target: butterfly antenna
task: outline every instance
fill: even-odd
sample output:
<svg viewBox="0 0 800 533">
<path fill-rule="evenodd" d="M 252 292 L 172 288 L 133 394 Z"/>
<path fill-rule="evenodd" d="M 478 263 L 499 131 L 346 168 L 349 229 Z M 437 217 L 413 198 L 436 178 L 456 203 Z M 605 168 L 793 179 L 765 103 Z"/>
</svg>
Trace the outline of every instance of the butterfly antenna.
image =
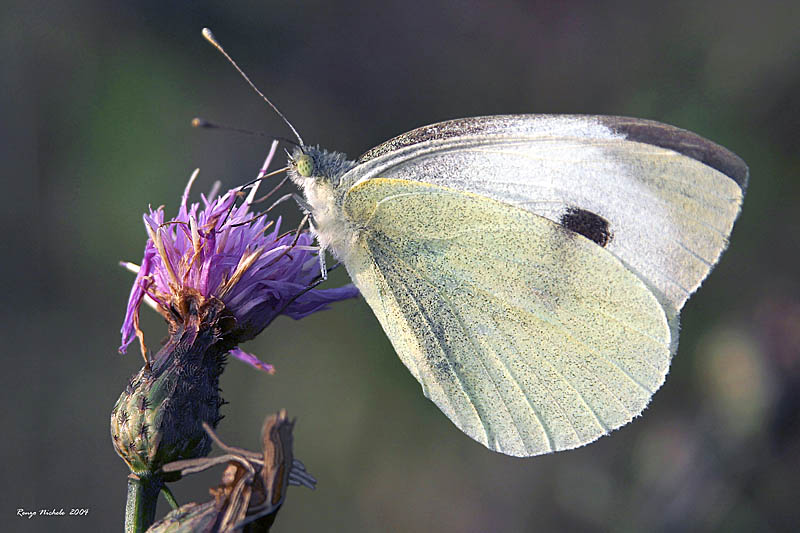
<svg viewBox="0 0 800 533">
<path fill-rule="evenodd" d="M 300 146 L 304 146 L 304 142 L 298 132 L 279 109 L 261 92 L 238 65 L 218 42 L 209 28 L 203 28 L 202 33 L 203 37 L 217 49 L 233 66 L 251 87 L 278 115 L 288 126 L 299 142 Z"/>
<path fill-rule="evenodd" d="M 279 140 L 302 148 L 297 142 L 286 137 L 271 135 L 263 132 L 234 127 L 213 122 L 207 120 L 199 117 L 194 117 L 191 122 L 192 127 L 199 129 L 216 129 L 248 135 L 264 137 Z"/>
</svg>

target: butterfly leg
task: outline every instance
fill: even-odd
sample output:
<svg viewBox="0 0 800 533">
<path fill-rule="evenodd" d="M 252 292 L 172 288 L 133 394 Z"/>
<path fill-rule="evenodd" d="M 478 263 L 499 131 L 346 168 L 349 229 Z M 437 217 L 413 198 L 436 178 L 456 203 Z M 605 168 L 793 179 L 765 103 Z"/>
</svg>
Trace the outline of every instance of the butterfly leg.
<svg viewBox="0 0 800 533">
<path fill-rule="evenodd" d="M 293 197 L 298 205 L 306 214 L 304 221 L 309 219 L 309 226 L 313 234 L 317 234 L 316 229 L 313 222 L 314 218 L 310 204 L 300 195 L 294 193 Z M 320 247 L 318 254 L 321 276 L 321 281 L 327 280 L 327 271 L 325 257 L 325 248 Z"/>
<path fill-rule="evenodd" d="M 301 209 L 306 213 L 311 213 L 312 209 L 310 205 L 303 196 L 296 193 L 292 193 L 292 197 Z"/>
<path fill-rule="evenodd" d="M 328 272 L 326 265 L 325 254 L 325 250 L 321 248 L 318 254 L 320 266 L 321 277 L 321 281 L 327 280 L 327 276 Z"/>
<path fill-rule="evenodd" d="M 273 209 L 273 208 L 287 200 L 291 199 L 293 194 L 291 192 L 280 197 L 267 208 L 267 212 Z"/>
<path fill-rule="evenodd" d="M 320 282 L 327 280 L 327 276 L 328 270 L 326 266 L 325 253 L 325 249 L 320 244 L 320 248 L 318 254 L 320 269 L 321 278 L 320 276 Z M 316 235 L 316 229 L 313 223 L 313 215 L 312 217 L 312 221 L 309 221 L 309 226 L 313 234 Z"/>
</svg>

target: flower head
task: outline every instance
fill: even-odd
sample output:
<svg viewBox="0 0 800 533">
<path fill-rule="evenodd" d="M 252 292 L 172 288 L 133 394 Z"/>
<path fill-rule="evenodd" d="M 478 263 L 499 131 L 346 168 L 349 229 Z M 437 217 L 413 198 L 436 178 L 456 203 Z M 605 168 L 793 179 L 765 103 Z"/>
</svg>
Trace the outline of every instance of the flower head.
<svg viewBox="0 0 800 533">
<path fill-rule="evenodd" d="M 201 196 L 202 203 L 187 203 L 191 187 L 197 175 L 196 170 L 185 189 L 178 214 L 166 222 L 163 208 L 152 209 L 143 216 L 148 237 L 141 266 L 124 264 L 138 273 L 130 294 L 123 326 L 120 352 L 124 352 L 135 337 L 139 337 L 144 355 L 146 350 L 139 324 L 139 311 L 142 301 L 150 304 L 170 321 L 180 319 L 180 310 L 186 308 L 182 303 L 188 297 L 194 298 L 199 306 L 211 299 L 219 300 L 236 321 L 228 334 L 233 345 L 252 339 L 280 313 L 298 319 L 325 308 L 329 303 L 357 296 L 358 290 L 351 285 L 333 289 L 308 289 L 320 275 L 318 248 L 314 246 L 312 235 L 306 231 L 281 234 L 281 220 L 267 221 L 265 213 L 250 212 L 257 185 L 252 189 L 244 203 L 236 205 L 242 191 L 234 189 L 220 196 Z M 271 367 L 237 347 L 231 349 L 231 354 L 258 368 L 271 371 Z M 276 147 L 274 143 L 263 169 L 269 165 Z"/>
</svg>

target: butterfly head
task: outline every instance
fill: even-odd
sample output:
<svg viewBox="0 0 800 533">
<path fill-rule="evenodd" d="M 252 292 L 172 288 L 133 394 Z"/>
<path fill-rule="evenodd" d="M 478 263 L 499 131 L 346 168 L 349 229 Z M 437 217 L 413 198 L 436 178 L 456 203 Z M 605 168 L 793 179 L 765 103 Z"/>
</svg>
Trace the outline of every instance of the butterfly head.
<svg viewBox="0 0 800 533">
<path fill-rule="evenodd" d="M 341 176 L 354 165 L 353 161 L 348 161 L 345 154 L 337 152 L 330 152 L 315 146 L 296 147 L 289 157 L 289 172 L 292 180 L 301 185 L 310 181 L 317 182 L 327 182 L 334 186 L 338 185 Z"/>
</svg>

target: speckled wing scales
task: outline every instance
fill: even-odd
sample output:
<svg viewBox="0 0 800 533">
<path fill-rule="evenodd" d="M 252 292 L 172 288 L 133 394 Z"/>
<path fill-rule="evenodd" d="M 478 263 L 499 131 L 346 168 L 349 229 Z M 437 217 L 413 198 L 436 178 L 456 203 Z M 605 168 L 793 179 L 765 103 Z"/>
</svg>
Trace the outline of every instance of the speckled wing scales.
<svg viewBox="0 0 800 533">
<path fill-rule="evenodd" d="M 577 447 L 594 440 L 638 416 L 665 378 L 671 357 L 672 335 L 665 312 L 645 284 L 607 250 L 543 217 L 485 197 L 413 181 L 376 178 L 352 187 L 343 201 L 344 217 L 360 229 L 344 260 L 350 274 L 375 313 L 405 365 L 421 384 L 424 392 L 462 431 L 491 449 L 514 456 L 528 456 Z"/>
<path fill-rule="evenodd" d="M 511 115 L 460 119 L 419 128 L 384 143 L 364 154 L 345 178 L 351 184 L 377 177 L 414 180 L 470 192 L 505 202 L 560 223 L 571 208 L 585 209 L 608 220 L 611 238 L 605 247 L 639 275 L 653 290 L 673 318 L 713 267 L 725 246 L 741 204 L 748 177 L 748 168 L 738 156 L 696 134 L 652 121 L 620 117 L 552 115 Z"/>
</svg>

